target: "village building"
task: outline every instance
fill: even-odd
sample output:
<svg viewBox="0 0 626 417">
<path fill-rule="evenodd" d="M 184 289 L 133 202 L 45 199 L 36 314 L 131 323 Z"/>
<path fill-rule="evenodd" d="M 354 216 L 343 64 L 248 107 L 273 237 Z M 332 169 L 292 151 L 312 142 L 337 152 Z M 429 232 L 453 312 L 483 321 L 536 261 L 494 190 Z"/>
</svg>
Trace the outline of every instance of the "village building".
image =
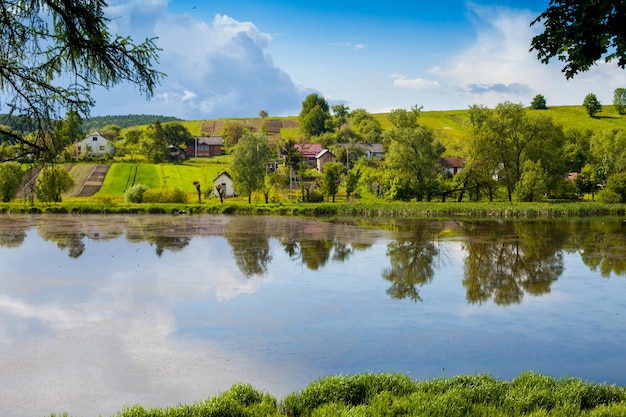
<svg viewBox="0 0 626 417">
<path fill-rule="evenodd" d="M 459 173 L 463 169 L 466 159 L 467 158 L 461 157 L 439 157 L 439 164 L 442 166 L 444 175 L 447 175 L 451 177 Z"/>
<path fill-rule="evenodd" d="M 108 139 L 95 130 L 94 132 L 86 136 L 83 140 L 76 143 L 75 148 L 76 155 L 91 156 L 103 156 L 107 154 L 114 154 L 114 148 Z"/>
<path fill-rule="evenodd" d="M 220 189 L 222 193 L 222 197 L 231 197 L 235 195 L 234 183 L 232 177 L 228 172 L 224 171 L 219 174 L 213 181 L 214 185 L 213 189 L 215 197 L 220 197 Z"/>
<path fill-rule="evenodd" d="M 186 152 L 187 156 L 191 157 L 217 156 L 222 154 L 223 141 L 223 137 L 219 136 L 199 136 L 194 138 L 194 143 L 187 145 Z"/>
</svg>

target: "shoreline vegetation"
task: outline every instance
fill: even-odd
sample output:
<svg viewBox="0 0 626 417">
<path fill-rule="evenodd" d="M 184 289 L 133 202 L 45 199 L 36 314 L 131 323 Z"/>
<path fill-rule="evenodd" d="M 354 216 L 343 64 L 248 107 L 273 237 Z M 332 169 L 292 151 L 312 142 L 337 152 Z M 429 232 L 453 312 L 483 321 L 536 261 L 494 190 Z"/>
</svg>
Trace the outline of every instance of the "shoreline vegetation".
<svg viewBox="0 0 626 417">
<path fill-rule="evenodd" d="M 458 376 L 419 381 L 399 373 L 363 374 L 330 376 L 317 380 L 298 392 L 293 392 L 280 401 L 268 393 L 255 389 L 251 384 L 235 384 L 228 390 L 216 396 L 190 404 L 181 404 L 172 407 L 147 409 L 140 405 L 127 406 L 113 417 L 181 417 L 185 416 L 222 417 L 270 417 L 328 417 L 429 416 L 454 417 L 491 416 L 537 416 L 566 417 L 583 416 L 595 417 L 606 416 L 626 416 L 626 388 L 614 385 L 590 383 L 574 377 L 565 377 L 558 379 L 533 372 L 524 372 L 509 381 L 500 380 L 488 375 Z M 65 413 L 60 415 L 51 414 L 51 417 L 69 416 Z"/>
<path fill-rule="evenodd" d="M 448 218 L 452 217 L 483 218 L 543 218 L 576 217 L 619 216 L 626 215 L 626 205 L 595 202 L 557 202 L 523 203 L 495 202 L 489 203 L 459 202 L 382 202 L 378 203 L 340 202 L 304 203 L 293 201 L 266 204 L 229 201 L 222 203 L 207 202 L 199 204 L 179 203 L 132 203 L 92 199 L 69 199 L 59 203 L 46 203 L 24 200 L 0 204 L 0 213 L 55 213 L 78 214 L 163 214 L 184 215 L 217 214 L 303 216 L 308 217 L 386 217 L 409 218 Z"/>
</svg>

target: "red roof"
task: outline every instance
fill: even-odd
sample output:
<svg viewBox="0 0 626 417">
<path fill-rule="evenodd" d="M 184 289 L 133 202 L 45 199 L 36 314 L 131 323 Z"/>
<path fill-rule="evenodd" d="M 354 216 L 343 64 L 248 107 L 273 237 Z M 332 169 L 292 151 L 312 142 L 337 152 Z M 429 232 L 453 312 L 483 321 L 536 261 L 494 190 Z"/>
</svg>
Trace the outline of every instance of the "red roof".
<svg viewBox="0 0 626 417">
<path fill-rule="evenodd" d="M 301 144 L 297 144 L 293 146 L 300 151 L 303 157 L 308 158 L 314 158 L 324 150 L 321 144 L 307 144 L 299 145 Z"/>
</svg>

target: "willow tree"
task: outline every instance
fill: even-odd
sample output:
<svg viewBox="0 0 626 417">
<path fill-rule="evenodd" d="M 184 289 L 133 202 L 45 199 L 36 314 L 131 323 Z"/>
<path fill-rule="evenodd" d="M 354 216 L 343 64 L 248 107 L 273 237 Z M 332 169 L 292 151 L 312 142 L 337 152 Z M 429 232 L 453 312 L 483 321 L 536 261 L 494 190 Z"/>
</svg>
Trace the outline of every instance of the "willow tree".
<svg viewBox="0 0 626 417">
<path fill-rule="evenodd" d="M 13 141 L 24 145 L 24 153 L 44 159 L 53 159 L 56 155 L 49 147 L 49 138 L 54 129 L 55 121 L 60 120 L 66 111 L 72 110 L 85 117 L 94 103 L 91 92 L 94 87 L 110 88 L 123 82 L 129 82 L 136 85 L 141 93 L 150 99 L 163 74 L 152 67 L 157 61 L 159 48 L 155 44 L 153 38 L 137 44 L 130 38 L 112 34 L 108 30 L 110 19 L 106 17 L 104 12 L 108 5 L 104 0 L 1 0 L 0 8 L 0 108 L 4 109 L 13 122 L 13 131 L 0 131 Z M 26 132 L 38 132 L 30 138 Z"/>
</svg>

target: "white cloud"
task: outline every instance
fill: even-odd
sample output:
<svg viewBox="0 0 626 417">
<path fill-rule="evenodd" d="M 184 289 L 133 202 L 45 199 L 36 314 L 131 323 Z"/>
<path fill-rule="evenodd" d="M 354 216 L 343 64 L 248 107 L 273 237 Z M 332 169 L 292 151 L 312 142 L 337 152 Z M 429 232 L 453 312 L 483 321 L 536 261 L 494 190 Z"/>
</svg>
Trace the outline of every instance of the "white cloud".
<svg viewBox="0 0 626 417">
<path fill-rule="evenodd" d="M 167 12 L 165 0 L 145 0 L 128 3 L 116 3 L 109 8 L 113 29 L 124 33 L 129 30 L 134 40 L 157 36 L 156 44 L 160 48 L 158 70 L 168 75 L 155 92 L 153 99 L 148 103 L 132 88 L 121 86 L 111 90 L 94 92 L 97 114 L 115 114 L 136 113 L 139 107 L 146 113 L 173 115 L 188 119 L 194 119 L 241 116 L 255 116 L 262 108 L 272 115 L 292 115 L 299 111 L 305 92 L 298 88 L 284 71 L 275 66 L 270 55 L 265 52 L 273 39 L 270 35 L 261 31 L 251 22 L 240 22 L 228 16 L 217 14 L 209 24 L 188 14 L 172 14 Z"/>
<path fill-rule="evenodd" d="M 586 93 L 593 92 L 607 102 L 611 99 L 613 90 L 626 82 L 626 73 L 614 64 L 608 65 L 600 64 L 589 72 L 580 74 L 573 80 L 567 81 L 561 71 L 561 63 L 556 61 L 547 65 L 540 63 L 535 53 L 529 51 L 532 38 L 541 28 L 528 26 L 536 15 L 527 10 L 516 10 L 499 7 L 484 7 L 470 4 L 477 32 L 475 42 L 469 47 L 449 57 L 446 64 L 431 67 L 429 72 L 440 79 L 444 85 L 465 97 L 467 105 L 477 103 L 492 106 L 504 101 L 523 102 L 528 103 L 536 93 L 547 97 L 548 105 L 571 104 L 581 103 Z"/>
<path fill-rule="evenodd" d="M 390 77 L 394 79 L 393 86 L 397 88 L 405 88 L 418 90 L 438 88 L 440 85 L 438 81 L 425 79 L 421 78 L 408 79 L 404 76 L 400 75 L 393 75 Z"/>
</svg>

